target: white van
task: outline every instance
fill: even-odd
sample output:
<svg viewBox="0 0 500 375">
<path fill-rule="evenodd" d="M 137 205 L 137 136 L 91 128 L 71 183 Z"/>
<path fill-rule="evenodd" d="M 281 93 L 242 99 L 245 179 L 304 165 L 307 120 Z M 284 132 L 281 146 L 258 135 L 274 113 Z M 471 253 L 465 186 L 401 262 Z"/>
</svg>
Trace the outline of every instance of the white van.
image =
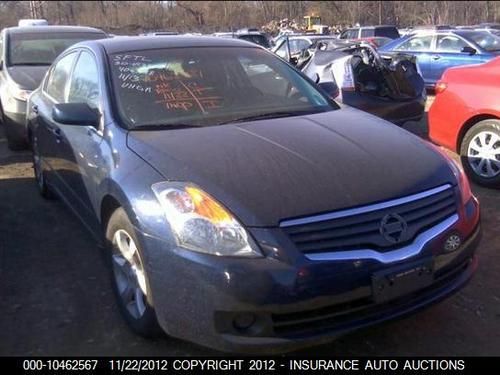
<svg viewBox="0 0 500 375">
<path fill-rule="evenodd" d="M 46 26 L 48 25 L 48 21 L 44 19 L 21 19 L 20 21 L 19 19 L 18 25 L 19 27 L 28 26 Z"/>
</svg>

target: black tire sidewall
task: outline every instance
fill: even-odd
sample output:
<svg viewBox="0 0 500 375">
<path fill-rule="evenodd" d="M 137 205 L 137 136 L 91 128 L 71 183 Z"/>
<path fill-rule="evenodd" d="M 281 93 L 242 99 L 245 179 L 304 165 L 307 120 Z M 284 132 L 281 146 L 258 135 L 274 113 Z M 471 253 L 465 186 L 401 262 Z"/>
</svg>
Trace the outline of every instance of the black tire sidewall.
<svg viewBox="0 0 500 375">
<path fill-rule="evenodd" d="M 45 177 L 43 169 L 41 159 L 42 161 L 42 157 L 39 152 L 37 148 L 35 151 L 35 147 L 32 147 L 32 154 L 33 170 L 34 174 L 35 182 L 37 186 L 37 189 L 42 197 L 46 199 L 54 199 L 55 195 L 47 184 L 46 177 Z M 39 168 L 42 168 L 41 172 L 43 176 L 43 182 L 41 185 L 38 176 L 36 172 L 36 167 L 35 156 L 36 152 L 39 155 L 37 155 L 40 159 L 40 163 Z M 32 145 L 34 145 L 33 140 L 31 140 Z"/>
<path fill-rule="evenodd" d="M 111 281 L 113 290 L 121 313 L 133 331 L 142 336 L 147 337 L 158 337 L 162 332 L 158 324 L 151 294 L 151 289 L 148 277 L 147 266 L 141 244 L 137 237 L 135 230 L 128 217 L 124 209 L 120 207 L 113 212 L 106 226 L 105 234 L 106 244 L 106 262 L 110 271 Z M 143 264 L 148 292 L 146 310 L 141 318 L 137 319 L 132 316 L 128 311 L 119 293 L 114 274 L 112 256 L 113 244 L 112 244 L 114 233 L 120 229 L 125 230 L 132 238 L 136 245 Z"/>
<path fill-rule="evenodd" d="M 493 178 L 487 178 L 477 175 L 472 168 L 469 163 L 467 155 L 469 145 L 473 138 L 479 133 L 485 131 L 490 131 L 500 135 L 500 120 L 492 119 L 488 119 L 479 122 L 472 126 L 466 133 L 462 141 L 460 151 L 460 155 L 463 167 L 469 178 L 479 185 L 491 188 L 500 188 L 500 175 Z"/>
</svg>

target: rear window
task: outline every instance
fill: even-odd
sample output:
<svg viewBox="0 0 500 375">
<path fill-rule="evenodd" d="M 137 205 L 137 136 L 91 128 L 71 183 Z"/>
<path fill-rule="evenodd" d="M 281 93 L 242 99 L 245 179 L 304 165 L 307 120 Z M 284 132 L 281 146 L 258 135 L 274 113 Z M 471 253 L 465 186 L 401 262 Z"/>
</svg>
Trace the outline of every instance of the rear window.
<svg viewBox="0 0 500 375">
<path fill-rule="evenodd" d="M 58 55 L 72 45 L 81 41 L 88 40 L 102 39 L 107 37 L 105 33 L 71 32 L 57 33 L 53 32 L 49 33 L 37 32 L 39 33 L 16 33 L 10 34 L 8 42 L 8 66 L 19 65 L 51 65 Z"/>
<path fill-rule="evenodd" d="M 477 32 L 473 32 L 466 34 L 467 39 L 472 41 L 483 49 L 489 52 L 498 51 L 500 50 L 500 36 L 484 31 L 479 31 Z"/>
<path fill-rule="evenodd" d="M 382 27 L 378 28 L 375 28 L 375 35 L 373 36 L 383 37 L 387 37 L 392 39 L 396 39 L 400 37 L 400 35 L 398 31 L 395 27 Z"/>
</svg>

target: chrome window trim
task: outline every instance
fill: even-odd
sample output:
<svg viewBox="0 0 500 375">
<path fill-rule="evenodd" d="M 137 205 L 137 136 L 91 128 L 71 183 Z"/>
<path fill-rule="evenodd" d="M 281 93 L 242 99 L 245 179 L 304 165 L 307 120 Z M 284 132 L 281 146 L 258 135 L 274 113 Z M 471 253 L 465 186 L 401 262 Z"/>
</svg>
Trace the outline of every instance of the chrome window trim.
<svg viewBox="0 0 500 375">
<path fill-rule="evenodd" d="M 279 227 L 288 227 L 330 220 L 366 213 L 404 204 L 414 201 L 439 193 L 452 187 L 452 184 L 447 184 L 419 193 L 408 196 L 370 205 L 323 214 L 303 218 L 280 221 Z"/>
<path fill-rule="evenodd" d="M 305 254 L 306 258 L 313 261 L 333 261 L 338 260 L 342 261 L 349 260 L 354 260 L 369 259 L 376 260 L 382 263 L 386 264 L 404 260 L 419 254 L 428 243 L 436 237 L 447 230 L 457 222 L 459 217 L 456 213 L 440 223 L 417 236 L 413 243 L 395 250 L 383 253 L 377 251 L 372 249 L 364 249 L 344 251 Z"/>
</svg>

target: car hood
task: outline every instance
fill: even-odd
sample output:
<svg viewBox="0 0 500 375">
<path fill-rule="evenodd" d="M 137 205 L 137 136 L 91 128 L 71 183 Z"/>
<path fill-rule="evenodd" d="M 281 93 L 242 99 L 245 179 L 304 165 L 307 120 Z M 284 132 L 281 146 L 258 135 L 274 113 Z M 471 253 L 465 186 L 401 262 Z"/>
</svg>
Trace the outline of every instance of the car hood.
<svg viewBox="0 0 500 375">
<path fill-rule="evenodd" d="M 240 124 L 158 131 L 130 131 L 127 138 L 128 147 L 144 159 L 168 180 L 192 182 L 202 188 L 229 208 L 245 225 L 261 227 L 277 226 L 281 220 L 300 217 L 368 204 L 413 194 L 448 183 L 455 184 L 455 179 L 445 159 L 428 144 L 410 133 L 372 115 L 350 108 L 313 115 L 256 121 Z"/>
<path fill-rule="evenodd" d="M 8 68 L 8 72 L 13 81 L 23 89 L 32 91 L 36 89 L 40 84 L 45 74 L 50 66 L 14 66 Z"/>
</svg>

